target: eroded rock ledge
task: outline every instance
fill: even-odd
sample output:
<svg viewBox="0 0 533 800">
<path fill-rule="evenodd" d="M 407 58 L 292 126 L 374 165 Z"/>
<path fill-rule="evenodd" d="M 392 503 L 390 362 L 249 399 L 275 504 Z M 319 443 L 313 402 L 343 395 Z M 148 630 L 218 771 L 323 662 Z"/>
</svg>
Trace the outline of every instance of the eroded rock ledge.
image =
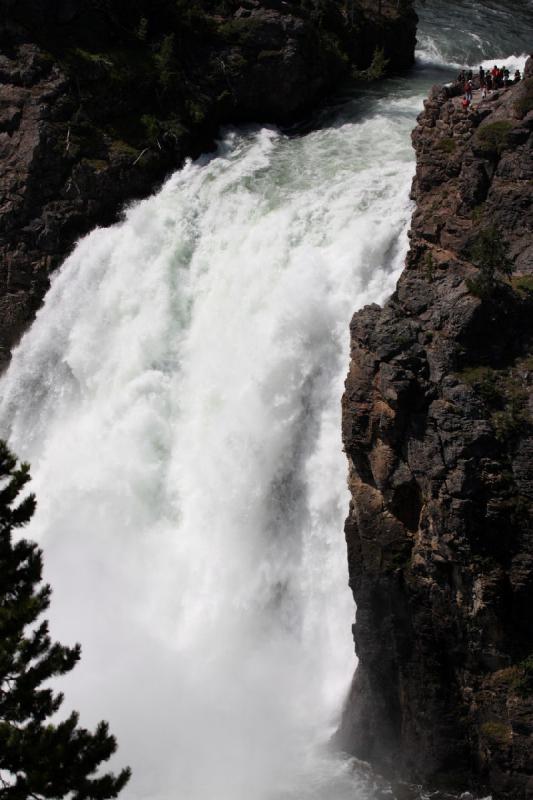
<svg viewBox="0 0 533 800">
<path fill-rule="evenodd" d="M 384 308 L 369 306 L 355 314 L 351 326 L 351 361 L 343 403 L 343 439 L 349 462 L 349 486 L 353 497 L 346 525 L 350 581 L 357 607 L 354 637 L 359 663 L 339 734 L 346 749 L 393 777 L 437 787 L 491 792 L 496 799 L 533 797 L 533 528 L 533 234 L 532 230 L 533 128 L 533 59 L 528 60 L 526 81 L 496 94 L 466 115 L 446 88 L 434 88 L 412 136 L 417 158 L 410 251 L 395 293 Z M 510 281 L 503 273 L 511 260 L 516 268 Z"/>
<path fill-rule="evenodd" d="M 319 0 L 156 0 L 15 0 L 0 0 L 0 369 L 7 363 L 11 348 L 30 323 L 48 288 L 50 272 L 60 264 L 78 238 L 96 226 L 113 223 L 126 201 L 148 195 L 168 173 L 187 158 L 209 149 L 221 123 L 245 121 L 284 123 L 295 119 L 319 101 L 352 67 L 367 68 L 376 47 L 383 47 L 393 69 L 408 67 L 413 63 L 417 20 L 412 0 L 383 0 L 378 14 L 372 0 Z"/>
</svg>

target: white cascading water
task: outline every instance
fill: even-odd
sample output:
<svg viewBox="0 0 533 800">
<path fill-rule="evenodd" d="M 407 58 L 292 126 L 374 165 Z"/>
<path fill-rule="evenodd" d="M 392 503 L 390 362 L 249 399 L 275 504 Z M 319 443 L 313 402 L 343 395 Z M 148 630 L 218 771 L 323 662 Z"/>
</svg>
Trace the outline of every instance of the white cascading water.
<svg viewBox="0 0 533 800">
<path fill-rule="evenodd" d="M 2 384 L 1 420 L 15 451 L 31 461 L 39 509 L 28 533 L 45 547 L 46 578 L 53 584 L 53 633 L 64 642 L 82 641 L 83 661 L 62 685 L 70 705 L 80 708 L 86 725 L 107 717 L 120 743 L 120 758 L 135 769 L 128 797 L 239 800 L 310 794 L 329 776 L 332 762 L 318 751 L 333 731 L 354 666 L 350 628 L 353 618 L 342 532 L 348 501 L 340 433 L 340 400 L 348 356 L 348 321 L 355 306 L 384 298 L 393 288 L 404 253 L 413 162 L 408 133 L 419 98 L 377 100 L 371 116 L 291 139 L 270 128 L 228 133 L 213 158 L 204 158 L 175 174 L 157 195 L 129 209 L 122 224 L 87 235 L 62 268 L 32 329 L 25 337 Z"/>
<path fill-rule="evenodd" d="M 85 726 L 107 718 L 120 743 L 117 765 L 130 763 L 134 776 L 123 797 L 145 800 L 264 800 L 302 798 L 342 800 L 365 793 L 348 760 L 327 750 L 355 664 L 350 631 L 354 610 L 349 589 L 342 529 L 348 503 L 340 435 L 340 399 L 348 358 L 348 322 L 355 307 L 384 299 L 392 290 L 402 264 L 411 209 L 408 196 L 414 163 L 409 134 L 433 76 L 394 82 L 342 105 L 334 120 L 308 135 L 290 138 L 270 128 L 226 132 L 215 156 L 203 158 L 174 174 L 157 195 L 130 208 L 119 225 L 87 235 L 55 277 L 46 301 L 1 382 L 0 429 L 18 455 L 31 461 L 39 508 L 27 532 L 44 547 L 46 577 L 54 588 L 50 617 L 54 636 L 65 643 L 82 642 L 82 661 L 61 683 L 67 708 L 79 708 Z"/>
</svg>

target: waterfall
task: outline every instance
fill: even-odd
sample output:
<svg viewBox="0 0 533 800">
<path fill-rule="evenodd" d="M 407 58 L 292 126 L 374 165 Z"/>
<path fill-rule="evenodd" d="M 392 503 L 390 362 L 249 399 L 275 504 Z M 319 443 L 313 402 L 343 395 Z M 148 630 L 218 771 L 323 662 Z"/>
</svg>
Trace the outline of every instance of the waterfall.
<svg viewBox="0 0 533 800">
<path fill-rule="evenodd" d="M 354 307 L 384 298 L 392 290 L 405 252 L 413 161 L 408 134 L 421 97 L 405 91 L 397 96 L 347 103 L 332 125 L 292 139 L 271 128 L 226 131 L 215 154 L 190 163 L 171 177 L 157 195 L 127 209 L 123 222 L 84 237 L 58 274 L 33 327 L 24 338 L 3 381 L 0 420 L 14 450 L 31 461 L 39 508 L 28 533 L 44 546 L 46 573 L 54 588 L 51 616 L 54 635 L 67 643 L 82 641 L 82 662 L 62 684 L 68 704 L 79 708 L 85 725 L 107 717 L 120 743 L 120 760 L 132 764 L 134 775 L 128 797 L 231 800 L 276 797 L 314 791 L 315 781 L 328 780 L 331 762 L 320 749 L 334 730 L 355 662 L 350 632 L 353 615 L 342 532 L 348 497 L 340 435 L 340 399 L 348 355 L 348 323 Z"/>
<path fill-rule="evenodd" d="M 141 800 L 257 800 L 355 797 L 353 764 L 327 750 L 355 664 L 350 630 L 354 611 L 349 589 L 342 529 L 347 508 L 346 467 L 340 439 L 340 400 L 348 356 L 348 326 L 352 311 L 366 303 L 383 301 L 393 290 L 406 251 L 414 161 L 409 135 L 434 74 L 422 71 L 410 79 L 395 79 L 330 108 L 312 133 L 289 136 L 268 126 L 224 131 L 215 153 L 183 166 L 155 196 L 127 208 L 120 223 L 85 236 L 54 277 L 46 301 L 1 381 L 0 430 L 18 455 L 30 461 L 39 508 L 26 533 L 44 548 L 45 576 L 54 589 L 50 614 L 53 635 L 66 644 L 82 642 L 82 661 L 61 683 L 66 709 L 79 708 L 84 726 L 107 718 L 119 742 L 118 763 L 130 763 L 134 777 L 124 796 Z"/>
</svg>

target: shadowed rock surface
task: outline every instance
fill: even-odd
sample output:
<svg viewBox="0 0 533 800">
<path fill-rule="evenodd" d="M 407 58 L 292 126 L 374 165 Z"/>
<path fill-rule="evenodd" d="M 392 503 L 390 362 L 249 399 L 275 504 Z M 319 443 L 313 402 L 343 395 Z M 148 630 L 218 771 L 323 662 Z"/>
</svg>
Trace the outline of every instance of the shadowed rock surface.
<svg viewBox="0 0 533 800">
<path fill-rule="evenodd" d="M 533 64 L 530 58 L 524 82 L 497 93 L 465 115 L 452 91 L 435 86 L 412 136 L 418 162 L 412 195 L 417 204 L 412 223 L 410 251 L 395 293 L 383 309 L 372 305 L 355 314 L 351 324 L 351 361 L 343 403 L 343 438 L 348 460 L 352 501 L 346 525 L 350 581 L 357 607 L 354 637 L 359 663 L 339 734 L 346 749 L 379 767 L 386 775 L 443 788 L 492 792 L 494 797 L 533 797 L 533 522 L 533 254 L 531 181 L 533 177 Z M 511 262 L 515 265 L 512 280 L 506 277 Z"/>
<path fill-rule="evenodd" d="M 376 48 L 383 47 L 393 69 L 408 67 L 414 60 L 416 19 L 411 0 L 383 2 L 379 16 L 370 0 L 355 0 L 347 5 L 334 0 L 284 2 L 280 0 L 199 0 L 195 3 L 184 0 L 65 0 L 52 4 L 39 0 L 0 0 L 0 190 L 0 367 L 6 365 L 11 348 L 30 323 L 48 288 L 50 272 L 60 264 L 78 238 L 96 226 L 111 224 L 126 201 L 146 195 L 188 156 L 194 156 L 210 147 L 220 123 L 248 121 L 290 122 L 298 117 L 329 92 L 352 67 L 367 68 Z"/>
</svg>

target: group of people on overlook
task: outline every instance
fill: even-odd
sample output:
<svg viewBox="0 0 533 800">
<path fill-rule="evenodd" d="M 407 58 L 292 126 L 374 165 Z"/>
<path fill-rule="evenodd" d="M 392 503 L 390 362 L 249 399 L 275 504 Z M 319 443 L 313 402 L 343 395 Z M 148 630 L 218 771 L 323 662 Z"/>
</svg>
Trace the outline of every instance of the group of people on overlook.
<svg viewBox="0 0 533 800">
<path fill-rule="evenodd" d="M 505 88 L 517 83 L 521 80 L 521 74 L 519 69 L 515 70 L 514 77 L 511 79 L 509 70 L 505 66 L 501 67 L 494 65 L 492 69 L 486 71 L 481 65 L 479 68 L 479 74 L 475 79 L 472 70 L 467 71 L 463 70 L 458 75 L 457 81 L 464 89 L 464 94 L 462 102 L 463 109 L 467 111 L 472 102 L 474 89 L 478 87 L 481 91 L 481 100 L 486 99 L 487 95 L 494 90 Z"/>
</svg>

